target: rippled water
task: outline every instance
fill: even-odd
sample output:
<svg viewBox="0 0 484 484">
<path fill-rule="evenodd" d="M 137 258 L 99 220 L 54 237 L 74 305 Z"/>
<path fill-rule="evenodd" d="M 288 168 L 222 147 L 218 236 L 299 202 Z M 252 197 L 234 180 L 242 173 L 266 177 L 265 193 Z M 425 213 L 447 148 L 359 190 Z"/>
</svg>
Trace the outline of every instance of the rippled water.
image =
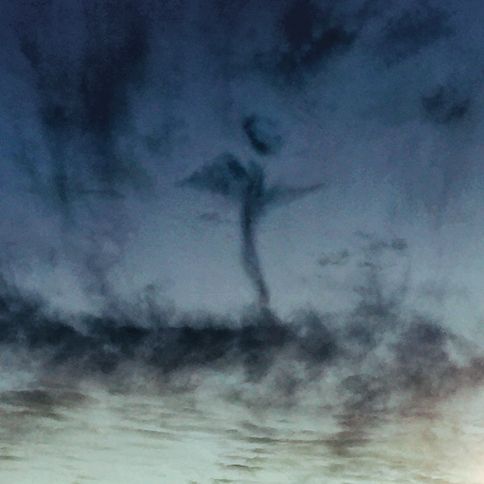
<svg viewBox="0 0 484 484">
<path fill-rule="evenodd" d="M 63 388 L 31 388 L 3 390 L 0 395 L 0 483 L 7 483 L 165 483 L 391 483 L 484 483 L 484 420 L 481 415 L 484 393 L 468 395 L 443 406 L 439 414 L 423 416 L 410 415 L 388 418 L 358 438 L 354 433 L 345 435 L 333 415 L 316 406 L 302 403 L 287 409 L 260 408 L 252 409 L 239 403 L 195 395 L 159 395 L 110 393 L 100 388 L 84 388 L 80 391 Z"/>
</svg>

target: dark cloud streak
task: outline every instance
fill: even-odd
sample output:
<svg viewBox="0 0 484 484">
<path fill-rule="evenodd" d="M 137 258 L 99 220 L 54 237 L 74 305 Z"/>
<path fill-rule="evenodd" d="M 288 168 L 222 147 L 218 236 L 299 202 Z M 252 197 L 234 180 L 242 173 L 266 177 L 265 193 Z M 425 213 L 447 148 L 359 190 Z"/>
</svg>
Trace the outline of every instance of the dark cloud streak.
<svg viewBox="0 0 484 484">
<path fill-rule="evenodd" d="M 312 70 L 317 68 L 332 57 L 345 52 L 350 49 L 356 38 L 356 34 L 346 30 L 342 24 L 335 23 L 330 10 L 325 11 L 319 8 L 317 4 L 309 0 L 295 0 L 285 13 L 281 21 L 281 29 L 285 43 L 282 49 L 279 67 L 281 71 L 289 75 L 300 70 Z"/>
<path fill-rule="evenodd" d="M 119 196 L 124 187 L 136 183 L 143 170 L 135 160 L 128 161 L 128 155 L 120 149 L 119 140 L 120 135 L 127 135 L 130 118 L 130 97 L 132 88 L 141 87 L 150 47 L 149 21 L 142 8 L 134 2 L 126 0 L 122 4 L 104 1 L 91 2 L 72 17 L 61 11 L 61 21 L 72 22 L 71 31 L 60 29 L 58 41 L 65 42 L 66 46 L 64 52 L 58 49 L 43 31 L 57 21 L 51 4 L 40 5 L 37 12 L 32 5 L 24 12 L 17 28 L 20 50 L 29 62 L 39 103 L 38 110 L 39 121 L 49 148 L 52 166 L 47 183 L 54 201 L 66 212 L 71 211 L 73 202 L 84 197 L 104 197 Z M 40 15 L 45 19 L 44 23 L 31 23 L 28 18 Z"/>
<path fill-rule="evenodd" d="M 282 144 L 282 140 L 281 136 L 275 133 L 276 129 L 274 122 L 267 118 L 254 115 L 246 117 L 243 122 L 243 128 L 254 150 L 261 155 L 271 155 L 277 153 L 280 149 Z"/>
<path fill-rule="evenodd" d="M 256 246 L 256 227 L 261 217 L 269 207 L 286 204 L 322 188 L 321 184 L 300 188 L 293 188 L 281 186 L 266 187 L 265 172 L 261 165 L 251 161 L 247 168 L 238 161 L 236 157 L 230 154 L 226 154 L 218 157 L 214 162 L 206 165 L 181 182 L 180 186 L 186 186 L 206 191 L 228 198 L 238 203 L 240 207 L 241 255 L 243 268 L 257 293 L 259 307 L 268 307 L 270 300 L 269 288 L 265 279 Z"/>
<path fill-rule="evenodd" d="M 422 97 L 421 102 L 424 113 L 427 118 L 438 124 L 448 124 L 458 122 L 464 119 L 468 116 L 472 104 L 470 98 L 459 93 L 456 89 L 449 86 L 440 86 L 429 94 Z"/>
</svg>

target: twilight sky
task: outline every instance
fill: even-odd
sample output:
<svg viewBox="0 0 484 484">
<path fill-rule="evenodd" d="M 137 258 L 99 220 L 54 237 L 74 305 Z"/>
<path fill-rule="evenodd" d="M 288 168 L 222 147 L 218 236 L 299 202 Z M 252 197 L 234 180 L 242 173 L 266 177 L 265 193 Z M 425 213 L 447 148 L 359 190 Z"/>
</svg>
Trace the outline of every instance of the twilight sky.
<svg viewBox="0 0 484 484">
<path fill-rule="evenodd" d="M 264 391 L 287 398 L 314 378 L 323 386 L 326 364 L 337 370 L 331 384 L 345 416 L 364 409 L 376 412 L 395 404 L 386 397 L 398 396 L 403 409 L 416 402 L 440 401 L 462 389 L 482 384 L 484 257 L 484 142 L 484 3 L 479 0 L 289 0 L 17 0 L 0 2 L 0 210 L 0 344 L 35 352 L 36 371 L 73 371 L 78 379 L 93 374 L 102 381 L 127 361 L 170 375 L 185 370 L 243 368 L 246 382 L 269 382 Z M 242 401 L 257 401 L 253 389 L 236 393 Z M 256 306 L 269 298 L 255 292 L 265 285 L 271 296 L 269 307 Z M 288 371 L 285 358 L 298 364 Z"/>
<path fill-rule="evenodd" d="M 230 153 L 243 163 L 254 160 L 263 165 L 271 182 L 298 187 L 322 181 L 324 189 L 289 206 L 271 211 L 260 224 L 258 238 L 261 258 L 275 307 L 286 310 L 309 303 L 325 309 L 343 305 L 354 284 L 352 271 L 359 265 L 365 233 L 373 240 L 406 239 L 404 270 L 410 287 L 426 294 L 425 303 L 460 318 L 462 312 L 478 313 L 483 282 L 481 201 L 483 187 L 482 138 L 483 5 L 480 1 L 414 2 L 406 1 L 288 2 L 206 1 L 130 2 L 21 1 L 2 3 L 1 183 L 3 268 L 20 283 L 35 288 L 67 308 L 92 306 L 101 293 L 112 296 L 142 291 L 146 285 L 183 308 L 230 310 L 250 303 L 254 296 L 239 263 L 237 208 L 223 198 L 176 187 L 177 182 L 219 156 Z M 264 150 L 251 143 L 251 136 L 266 137 L 275 147 Z M 339 264 L 330 262 L 341 253 L 348 254 Z"/>
</svg>

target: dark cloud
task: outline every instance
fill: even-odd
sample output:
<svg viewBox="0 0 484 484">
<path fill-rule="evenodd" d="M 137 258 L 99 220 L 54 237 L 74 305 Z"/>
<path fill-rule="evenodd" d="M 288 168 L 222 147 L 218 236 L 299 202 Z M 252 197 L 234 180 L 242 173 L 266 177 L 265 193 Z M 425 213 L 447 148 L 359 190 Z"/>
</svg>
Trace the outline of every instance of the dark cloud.
<svg viewBox="0 0 484 484">
<path fill-rule="evenodd" d="M 374 234 L 358 231 L 355 235 L 366 242 L 362 250 L 369 256 L 377 256 L 382 253 L 386 251 L 395 252 L 403 252 L 408 249 L 408 245 L 407 241 L 403 238 L 395 238 L 388 240 L 382 239 L 378 237 Z"/>
<path fill-rule="evenodd" d="M 263 167 L 252 161 L 246 168 L 234 155 L 224 154 L 216 158 L 213 162 L 202 167 L 180 183 L 180 186 L 186 186 L 220 195 L 237 202 L 240 212 L 241 259 L 243 268 L 256 291 L 260 307 L 267 307 L 270 299 L 269 289 L 263 273 L 261 264 L 256 246 L 256 228 L 259 220 L 269 207 L 289 203 L 315 191 L 321 189 L 321 184 L 300 188 L 295 188 L 280 186 L 267 186 L 265 173 Z"/>
<path fill-rule="evenodd" d="M 464 390 L 483 385 L 484 356 L 475 348 L 462 344 L 462 339 L 440 322 L 404 310 L 404 289 L 398 298 L 381 290 L 385 285 L 384 273 L 371 264 L 364 267 L 364 279 L 357 292 L 359 298 L 355 307 L 346 314 L 325 314 L 304 310 L 287 319 L 282 319 L 266 308 L 247 311 L 237 318 L 211 314 L 176 314 L 145 304 L 107 310 L 102 316 L 80 315 L 68 317 L 52 313 L 40 298 L 28 294 L 3 281 L 0 293 L 0 346 L 10 352 L 28 352 L 31 366 L 40 382 L 46 378 L 59 382 L 68 374 L 70 386 L 87 380 L 115 388 L 120 379 L 128 392 L 131 373 L 139 386 L 141 375 L 146 374 L 151 388 L 159 384 L 166 391 L 191 391 L 203 384 L 206 371 L 228 374 L 242 369 L 242 380 L 249 385 L 263 385 L 255 401 L 239 387 L 229 390 L 227 398 L 253 405 L 296 405 L 313 386 L 334 384 L 331 408 L 341 426 L 326 444 L 337 453 L 350 452 L 352 447 L 362 445 L 371 437 L 371 429 L 383 424 L 388 417 L 411 413 L 422 416 L 423 409 L 430 408 L 437 412 L 439 403 Z M 43 408 L 70 405 L 69 398 L 61 397 L 60 402 L 44 392 L 6 394 L 1 397 Z M 362 255 L 374 262 L 374 252 L 363 250 Z"/>
<path fill-rule="evenodd" d="M 461 94 L 458 90 L 449 86 L 440 86 L 421 98 L 421 105 L 425 116 L 430 120 L 438 124 L 448 124 L 458 122 L 466 118 L 471 108 L 471 98 Z"/>
<path fill-rule="evenodd" d="M 350 257 L 350 252 L 346 249 L 330 254 L 323 254 L 318 260 L 318 264 L 323 267 L 330 266 L 338 266 L 343 265 L 347 263 Z"/>
<path fill-rule="evenodd" d="M 31 432 L 49 432 L 49 426 L 54 422 L 63 422 L 68 418 L 66 414 L 71 410 L 78 409 L 93 403 L 93 399 L 79 391 L 70 388 L 68 383 L 55 386 L 41 385 L 37 381 L 35 386 L 17 390 L 0 391 L 0 414 L 1 424 L 0 437 L 3 443 L 13 443 L 30 437 Z M 26 456 L 6 456 L 2 455 L 0 459 L 23 461 Z"/>
<path fill-rule="evenodd" d="M 0 404 L 5 405 L 12 405 L 18 408 L 27 407 L 30 409 L 34 408 L 38 409 L 40 413 L 46 413 L 53 415 L 55 410 L 62 408 L 68 408 L 88 402 L 90 398 L 81 393 L 60 388 L 46 389 L 18 390 L 14 390 L 4 391 L 0 393 Z"/>
<path fill-rule="evenodd" d="M 277 128 L 274 122 L 268 118 L 255 115 L 251 115 L 246 117 L 243 121 L 243 128 L 246 135 L 250 142 L 253 149 L 260 155 L 271 155 L 276 153 L 280 150 L 282 143 L 282 137 L 276 132 Z"/>
<path fill-rule="evenodd" d="M 425 1 L 421 3 L 413 3 L 398 15 L 391 18 L 387 23 L 382 33 L 382 37 L 379 47 L 379 54 L 388 65 L 393 65 L 419 53 L 421 50 L 426 48 L 441 39 L 450 36 L 453 32 L 450 22 L 450 18 L 448 13 L 442 9 L 429 6 Z"/>
<path fill-rule="evenodd" d="M 286 44 L 283 48 L 288 50 L 282 55 L 280 68 L 288 72 L 300 68 L 314 68 L 333 56 L 347 51 L 352 45 L 357 35 L 347 31 L 342 24 L 333 24 L 333 19 L 330 11 L 323 11 L 310 0 L 296 0 L 285 13 L 281 22 L 281 28 Z"/>
<path fill-rule="evenodd" d="M 17 29 L 20 49 L 30 65 L 38 98 L 38 117 L 51 157 L 51 168 L 47 185 L 53 198 L 62 206 L 69 206 L 75 199 L 96 196 L 117 197 L 124 186 L 132 185 L 142 175 L 142 169 L 131 154 L 120 148 L 120 136 L 129 136 L 130 122 L 130 96 L 132 87 L 141 88 L 150 48 L 150 35 L 148 18 L 136 1 L 124 0 L 123 2 L 95 1 L 85 5 L 83 9 L 70 16 L 65 11 L 58 20 L 49 5 L 29 6 L 21 16 Z M 44 30 L 54 26 L 56 21 L 72 22 L 71 31 L 60 30 L 58 39 L 52 40 L 52 35 Z M 37 14 L 44 18 L 44 22 L 31 21 Z M 59 41 L 65 43 L 64 50 L 57 45 Z"/>
<path fill-rule="evenodd" d="M 197 189 L 203 190 L 227 197 L 233 200 L 237 200 L 242 194 L 248 183 L 249 176 L 246 169 L 238 159 L 237 157 L 229 153 L 226 153 L 219 156 L 211 163 L 204 166 L 196 171 L 182 182 L 179 186 L 190 186 Z"/>
<path fill-rule="evenodd" d="M 89 295 L 111 294 L 110 271 L 120 262 L 128 238 L 135 222 L 127 215 L 126 200 L 134 193 L 140 197 L 152 187 L 152 178 L 147 176 L 149 168 L 146 160 L 158 147 L 153 137 L 159 136 L 162 148 L 168 147 L 179 125 L 173 118 L 167 118 L 158 131 L 152 131 L 148 140 L 138 133 L 137 119 L 134 115 L 136 96 L 145 92 L 147 75 L 152 55 L 152 18 L 147 14 L 149 2 L 95 0 L 91 2 L 21 2 L 12 17 L 15 28 L 12 50 L 19 59 L 21 80 L 32 88 L 25 102 L 32 108 L 29 129 L 23 130 L 16 140 L 15 166 L 30 180 L 30 190 L 59 216 L 55 222 L 58 230 L 50 239 L 60 252 L 59 261 L 71 263 L 82 290 Z"/>
<path fill-rule="evenodd" d="M 347 28 L 344 20 L 340 18 L 334 13 L 333 8 L 321 8 L 317 3 L 310 0 L 294 0 L 285 10 L 277 24 L 279 37 L 277 49 L 265 55 L 260 56 L 259 61 L 266 68 L 270 66 L 287 81 L 291 82 L 304 80 L 307 75 L 315 74 L 325 66 L 327 62 L 349 51 L 357 38 L 357 28 Z"/>
<path fill-rule="evenodd" d="M 41 299 L 23 294 L 16 289 L 3 284 L 0 302 L 0 345 L 27 349 L 33 357 L 39 357 L 46 372 L 67 367 L 82 379 L 94 375 L 98 376 L 114 374 L 119 366 L 126 363 L 141 363 L 167 376 L 186 369 L 201 369 L 212 366 L 229 369 L 237 365 L 245 367 L 249 379 L 260 379 L 267 373 L 279 352 L 294 349 L 302 360 L 308 363 L 330 359 L 336 354 L 336 341 L 321 320 L 307 317 L 295 328 L 283 322 L 269 311 L 247 313 L 238 324 L 230 319 L 212 315 L 193 316 L 187 315 L 171 319 L 164 313 L 147 315 L 146 308 L 138 313 L 146 319 L 140 323 L 125 314 L 118 316 L 114 313 L 99 317 L 85 316 L 77 317 L 70 321 L 55 315 L 50 315 Z"/>
</svg>

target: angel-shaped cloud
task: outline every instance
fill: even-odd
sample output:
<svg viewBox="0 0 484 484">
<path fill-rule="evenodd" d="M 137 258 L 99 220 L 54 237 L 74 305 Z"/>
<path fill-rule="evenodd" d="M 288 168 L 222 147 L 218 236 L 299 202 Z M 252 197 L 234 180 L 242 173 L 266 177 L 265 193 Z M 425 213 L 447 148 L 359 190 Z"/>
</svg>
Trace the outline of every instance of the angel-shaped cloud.
<svg viewBox="0 0 484 484">
<path fill-rule="evenodd" d="M 234 155 L 226 153 L 218 157 L 212 162 L 205 165 L 181 182 L 180 186 L 186 186 L 220 195 L 237 203 L 240 209 L 241 253 L 242 264 L 245 271 L 256 291 L 260 307 L 268 307 L 270 296 L 268 287 L 264 277 L 256 245 L 255 229 L 258 221 L 268 208 L 287 204 L 321 188 L 321 183 L 305 187 L 290 187 L 279 185 L 267 186 L 265 171 L 261 165 L 252 161 L 246 166 L 239 161 Z"/>
</svg>

